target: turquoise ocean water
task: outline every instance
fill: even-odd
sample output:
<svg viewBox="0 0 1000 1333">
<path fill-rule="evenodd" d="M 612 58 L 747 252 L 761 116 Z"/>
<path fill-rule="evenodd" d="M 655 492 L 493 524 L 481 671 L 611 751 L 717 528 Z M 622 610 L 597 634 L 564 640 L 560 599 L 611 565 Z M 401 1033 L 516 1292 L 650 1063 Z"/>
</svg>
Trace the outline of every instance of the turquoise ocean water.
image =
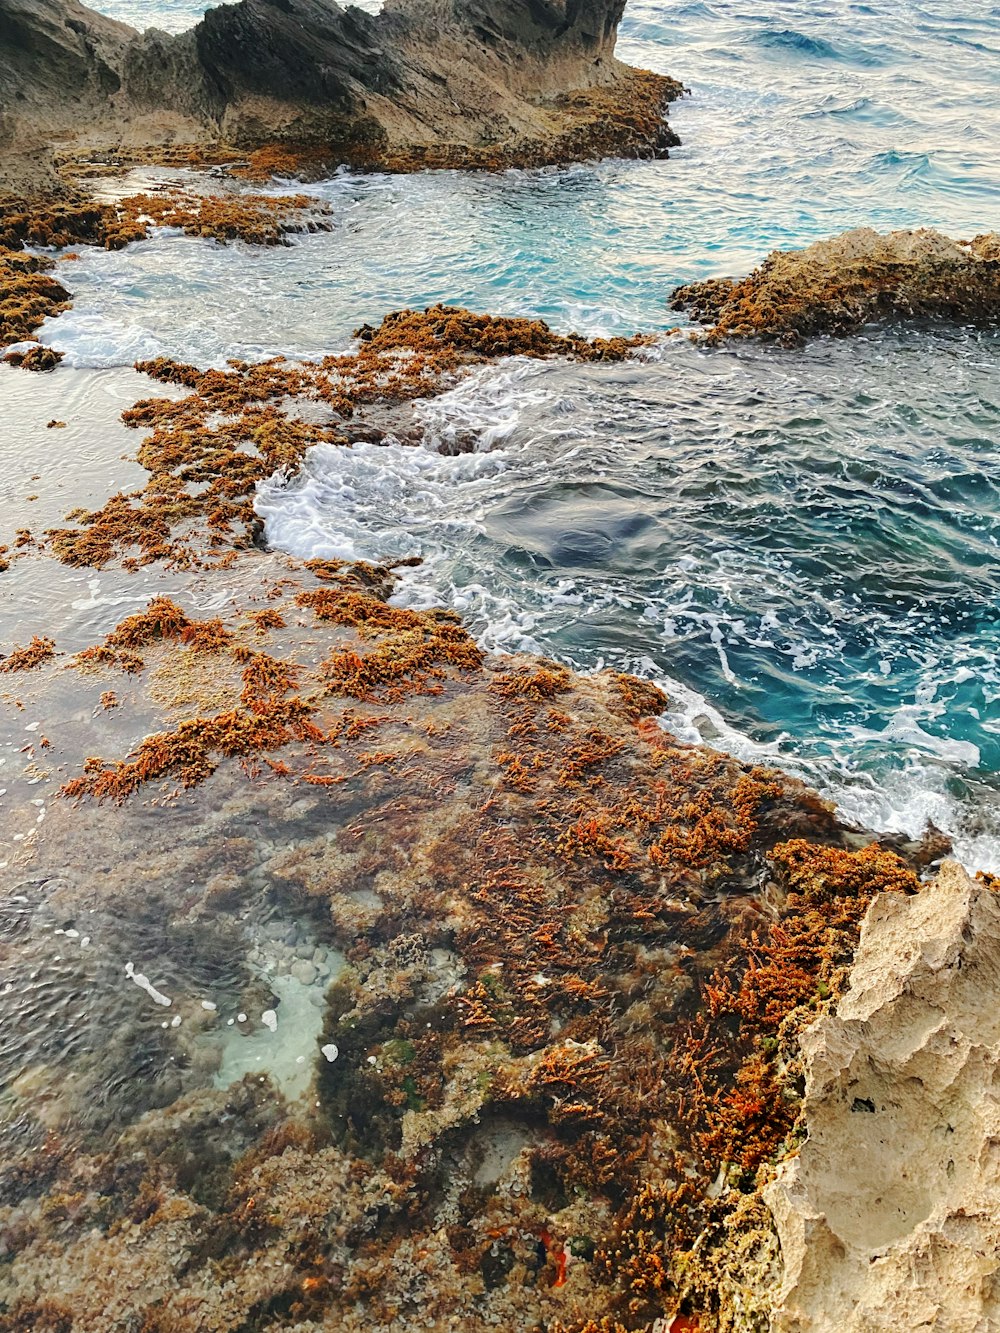
<svg viewBox="0 0 1000 1333">
<path fill-rule="evenodd" d="M 478 372 L 450 395 L 415 409 L 425 443 L 314 450 L 298 478 L 274 478 L 258 498 L 269 541 L 297 554 L 424 555 L 399 595 L 412 603 L 443 601 L 458 607 L 487 644 L 549 652 L 584 669 L 612 663 L 664 681 L 675 731 L 801 772 L 858 821 L 916 835 L 931 821 L 950 832 L 968 865 L 1000 869 L 1000 333 L 960 329 L 872 329 L 860 338 L 790 350 L 749 347 L 706 351 L 674 339 L 641 363 L 602 368 L 514 362 Z M 1000 226 L 1000 5 L 903 2 L 757 5 L 629 0 L 619 51 L 624 58 L 680 77 L 692 90 L 670 117 L 683 142 L 666 163 L 618 163 L 495 176 L 447 172 L 404 178 L 339 176 L 310 188 L 334 208 L 335 228 L 265 255 L 165 233 L 119 254 L 87 253 L 73 269 L 75 308 L 44 332 L 78 367 L 113 368 L 161 351 L 203 364 L 233 355 L 320 354 L 347 346 L 352 328 L 398 307 L 442 300 L 492 312 L 536 315 L 588 334 L 669 328 L 671 287 L 696 277 L 747 271 L 776 246 L 797 246 L 852 226 L 936 226 L 960 238 Z M 101 9 L 139 25 L 182 29 L 202 11 L 191 3 L 106 1 Z"/>
</svg>

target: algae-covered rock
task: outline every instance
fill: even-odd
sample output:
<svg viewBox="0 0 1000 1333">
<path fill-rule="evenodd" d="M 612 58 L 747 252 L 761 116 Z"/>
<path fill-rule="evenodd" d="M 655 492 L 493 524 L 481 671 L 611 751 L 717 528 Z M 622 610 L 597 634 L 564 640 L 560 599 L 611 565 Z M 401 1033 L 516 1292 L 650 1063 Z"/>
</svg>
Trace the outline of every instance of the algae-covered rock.
<svg viewBox="0 0 1000 1333">
<path fill-rule="evenodd" d="M 11 561 L 99 567 L 129 607 L 110 599 L 73 643 L 60 631 L 2 646 L 5 819 L 0 841 L 0 1328 L 165 1333 L 327 1330 L 331 1333 L 543 1327 L 554 1333 L 638 1333 L 680 1316 L 704 1329 L 760 1330 L 778 1283 L 779 1250 L 759 1189 L 797 1140 L 802 1089 L 797 1034 L 839 995 L 872 896 L 916 894 L 920 883 L 902 856 L 839 824 L 828 806 L 796 780 L 672 738 L 657 721 L 668 703 L 656 684 L 609 670 L 584 677 L 553 661 L 485 653 L 452 611 L 395 606 L 399 569 L 333 560 L 296 561 L 257 546 L 251 495 L 258 479 L 344 429 L 384 430 L 416 395 L 434 393 L 486 358 L 511 352 L 621 361 L 636 342 L 556 337 L 543 324 L 433 306 L 360 329 L 356 351 L 315 364 L 274 361 L 207 371 L 161 359 L 143 369 L 181 391 L 137 403 L 124 418 L 146 432 L 137 455 L 150 481 L 11 549 Z"/>
<path fill-rule="evenodd" d="M 986 233 L 968 241 L 956 241 L 928 228 L 882 235 L 869 228 L 858 228 L 799 250 L 773 252 L 761 266 L 743 279 L 714 279 L 676 288 L 671 297 L 672 308 L 689 311 L 698 322 L 712 325 L 707 340 L 759 336 L 789 343 L 818 334 L 847 335 L 876 320 L 942 318 L 961 323 L 996 322 L 1000 317 L 1000 233 Z"/>
</svg>

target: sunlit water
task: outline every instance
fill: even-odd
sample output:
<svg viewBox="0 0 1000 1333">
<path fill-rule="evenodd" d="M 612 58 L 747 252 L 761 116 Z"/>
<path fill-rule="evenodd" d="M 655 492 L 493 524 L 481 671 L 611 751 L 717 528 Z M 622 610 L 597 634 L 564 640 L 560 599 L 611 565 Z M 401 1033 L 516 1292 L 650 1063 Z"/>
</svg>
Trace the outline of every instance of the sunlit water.
<svg viewBox="0 0 1000 1333">
<path fill-rule="evenodd" d="M 423 554 L 427 561 L 400 592 L 410 602 L 442 599 L 461 608 L 486 643 L 549 651 L 584 668 L 612 661 L 666 680 L 677 730 L 804 772 L 856 819 L 915 834 L 930 820 L 952 833 L 969 865 L 1000 867 L 1000 676 L 998 672 L 1000 341 L 994 334 L 933 329 L 877 332 L 842 344 L 820 341 L 805 349 L 700 350 L 675 339 L 652 362 L 612 368 L 512 364 L 483 371 L 449 397 L 418 409 L 427 444 L 315 450 L 299 479 L 267 486 L 259 501 L 271 541 L 297 553 Z M 120 253 L 86 253 L 72 271 L 76 307 L 45 331 L 79 367 L 115 367 L 161 351 L 201 363 L 280 352 L 311 356 L 346 346 L 353 328 L 399 307 L 443 300 L 495 312 L 541 315 L 558 328 L 593 333 L 669 328 L 668 292 L 680 280 L 749 269 L 774 246 L 798 245 L 854 225 L 934 225 L 960 237 L 1000 226 L 1000 8 L 950 4 L 782 4 L 771 17 L 747 2 L 674 5 L 630 0 L 619 53 L 682 78 L 692 92 L 671 114 L 684 145 L 665 163 L 619 163 L 493 176 L 446 172 L 403 178 L 341 176 L 311 188 L 333 208 L 334 229 L 266 254 L 164 234 Z M 138 25 L 183 28 L 199 8 L 161 2 L 102 6 Z M 450 452 L 456 431 L 473 452 Z"/>
</svg>

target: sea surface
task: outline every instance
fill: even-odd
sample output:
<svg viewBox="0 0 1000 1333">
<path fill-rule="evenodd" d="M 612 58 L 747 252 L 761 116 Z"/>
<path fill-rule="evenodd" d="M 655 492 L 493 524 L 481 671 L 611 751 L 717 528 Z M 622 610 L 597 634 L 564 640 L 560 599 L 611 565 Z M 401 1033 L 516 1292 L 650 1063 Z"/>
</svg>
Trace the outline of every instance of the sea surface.
<svg viewBox="0 0 1000 1333">
<path fill-rule="evenodd" d="M 487 645 L 547 652 L 580 668 L 626 667 L 662 681 L 672 703 L 666 722 L 678 733 L 802 773 L 859 823 L 917 837 L 930 822 L 949 833 L 969 867 L 1000 869 L 1000 336 L 997 332 L 935 327 L 871 330 L 851 341 L 818 340 L 801 349 L 699 347 L 669 338 L 642 360 L 613 368 L 515 361 L 478 371 L 446 396 L 414 408 L 424 444 L 316 448 L 297 477 L 272 479 L 257 500 L 270 542 L 297 555 L 424 556 L 399 593 L 403 601 L 455 605 Z M 261 253 L 163 232 L 118 254 L 84 251 L 71 272 L 75 307 L 43 331 L 80 373 L 80 394 L 120 394 L 123 367 L 162 352 L 201 364 L 280 353 L 310 357 L 347 347 L 353 328 L 402 306 L 444 301 L 492 312 L 545 317 L 556 329 L 591 334 L 666 330 L 677 323 L 667 297 L 680 281 L 747 271 L 775 247 L 799 246 L 850 227 L 936 226 L 959 238 L 1000 227 L 1000 5 L 786 0 L 764 9 L 748 0 L 694 3 L 629 0 L 618 53 L 625 59 L 680 77 L 691 91 L 670 113 L 683 142 L 666 163 L 619 162 L 499 175 L 441 172 L 405 178 L 340 174 L 309 189 L 333 208 L 334 229 Z M 140 26 L 182 30 L 203 11 L 188 0 L 104 0 L 101 10 Z"/>
</svg>

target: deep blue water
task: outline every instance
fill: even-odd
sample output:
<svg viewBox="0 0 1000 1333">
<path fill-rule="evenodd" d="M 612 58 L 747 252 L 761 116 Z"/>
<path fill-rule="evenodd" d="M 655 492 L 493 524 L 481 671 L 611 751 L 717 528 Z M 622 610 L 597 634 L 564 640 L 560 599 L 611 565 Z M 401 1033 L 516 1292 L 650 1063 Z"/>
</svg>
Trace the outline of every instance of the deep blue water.
<svg viewBox="0 0 1000 1333">
<path fill-rule="evenodd" d="M 271 541 L 297 552 L 424 553 L 427 562 L 402 592 L 410 600 L 445 599 L 462 608 L 486 642 L 550 651 L 581 666 L 629 665 L 667 681 L 675 729 L 801 770 L 855 817 L 916 834 L 929 818 L 954 833 L 969 864 L 1000 866 L 1000 626 L 997 605 L 1000 570 L 1000 336 L 941 328 L 882 332 L 793 351 L 748 347 L 705 352 L 675 339 L 655 361 L 616 368 L 511 365 L 483 371 L 449 397 L 416 410 L 427 427 L 426 446 L 315 450 L 300 478 L 261 495 Z M 402 179 L 341 176 L 314 188 L 335 210 L 335 230 L 262 255 L 164 234 L 119 254 L 87 254 L 74 268 L 75 308 L 47 332 L 79 367 L 117 366 L 160 350 L 204 363 L 235 354 L 320 354 L 345 345 L 353 327 L 403 305 L 445 300 L 495 312 L 534 314 L 587 333 L 669 327 L 668 293 L 680 280 L 747 270 L 775 246 L 799 245 L 853 226 L 936 226 L 958 237 L 1000 227 L 1000 6 L 945 3 L 808 4 L 787 0 L 765 12 L 747 0 L 685 4 L 630 0 L 619 54 L 682 78 L 692 92 L 671 114 L 684 145 L 665 163 L 619 163 L 494 176 L 447 172 Z M 198 7 L 131 2 L 106 11 L 159 24 Z M 477 450 L 454 457 L 435 449 L 460 429 Z"/>
</svg>

